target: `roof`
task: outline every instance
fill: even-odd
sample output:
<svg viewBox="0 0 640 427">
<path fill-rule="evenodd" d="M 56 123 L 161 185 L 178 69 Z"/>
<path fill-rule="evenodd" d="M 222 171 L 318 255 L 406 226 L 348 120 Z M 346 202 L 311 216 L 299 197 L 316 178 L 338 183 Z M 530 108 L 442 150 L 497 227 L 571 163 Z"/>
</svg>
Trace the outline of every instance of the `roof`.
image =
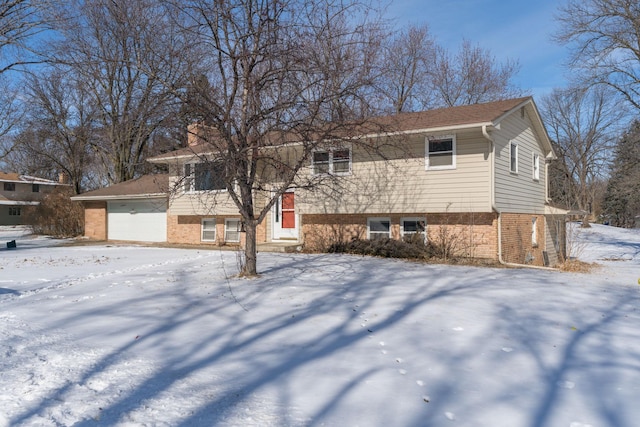
<svg viewBox="0 0 640 427">
<path fill-rule="evenodd" d="M 103 188 L 91 191 L 70 198 L 75 201 L 110 200 L 148 198 L 161 198 L 167 196 L 169 188 L 169 178 L 168 174 L 155 174 L 153 175 L 145 175 L 139 178 L 134 179 L 116 184 Z"/>
<path fill-rule="evenodd" d="M 550 141 L 532 97 L 522 97 L 485 103 L 437 109 L 419 112 L 401 113 L 395 115 L 373 118 L 356 127 L 362 129 L 358 133 L 358 137 L 370 137 L 382 135 L 452 131 L 471 128 L 492 127 L 498 127 L 502 119 L 519 109 L 524 107 L 532 118 L 534 129 L 539 136 L 544 147 L 551 157 L 555 157 Z M 170 160 L 185 157 L 192 157 L 205 154 L 213 151 L 213 147 L 206 144 L 198 144 L 150 158 L 147 161 L 160 163 Z"/>
<path fill-rule="evenodd" d="M 14 173 L 8 173 L 0 171 L 0 181 L 7 182 L 33 183 L 45 185 L 62 185 L 59 182 L 47 179 Z"/>
</svg>

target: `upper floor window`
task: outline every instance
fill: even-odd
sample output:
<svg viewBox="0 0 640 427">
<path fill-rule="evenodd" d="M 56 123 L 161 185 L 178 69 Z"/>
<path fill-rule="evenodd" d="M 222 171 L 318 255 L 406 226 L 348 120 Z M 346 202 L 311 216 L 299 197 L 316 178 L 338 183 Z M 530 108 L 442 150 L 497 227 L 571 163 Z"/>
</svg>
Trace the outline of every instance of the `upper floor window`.
<svg viewBox="0 0 640 427">
<path fill-rule="evenodd" d="M 511 142 L 510 145 L 510 172 L 514 173 L 518 173 L 518 146 L 515 142 Z"/>
<path fill-rule="evenodd" d="M 535 153 L 533 153 L 532 161 L 533 175 L 533 180 L 538 181 L 540 178 L 540 172 L 539 168 L 540 168 L 539 154 Z"/>
<path fill-rule="evenodd" d="M 327 174 L 336 175 L 347 175 L 351 173 L 352 157 L 350 148 L 340 147 L 342 148 L 334 148 L 326 150 L 317 150 L 312 153 L 312 170 L 315 175 Z"/>
<path fill-rule="evenodd" d="M 4 191 L 15 191 L 15 183 L 13 182 L 4 182 Z"/>
<path fill-rule="evenodd" d="M 426 157 L 425 162 L 427 170 L 455 169 L 456 165 L 456 139 L 455 135 L 445 135 L 447 136 L 429 137 L 426 138 Z"/>
<path fill-rule="evenodd" d="M 225 166 L 223 162 L 207 162 L 203 163 L 190 163 L 184 165 L 184 189 L 186 192 L 219 190 L 225 190 L 226 186 L 224 178 L 225 170 Z"/>
<path fill-rule="evenodd" d="M 39 192 L 40 192 L 40 185 L 35 183 L 33 184 L 32 185 L 32 192 L 36 193 Z"/>
</svg>

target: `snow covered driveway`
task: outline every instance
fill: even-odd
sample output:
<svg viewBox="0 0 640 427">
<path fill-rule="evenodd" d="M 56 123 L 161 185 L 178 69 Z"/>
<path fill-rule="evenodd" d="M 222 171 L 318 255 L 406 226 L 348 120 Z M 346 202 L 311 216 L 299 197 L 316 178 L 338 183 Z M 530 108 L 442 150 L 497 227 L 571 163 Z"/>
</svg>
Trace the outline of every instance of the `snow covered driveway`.
<svg viewBox="0 0 640 427">
<path fill-rule="evenodd" d="M 427 265 L 408 262 L 338 255 L 259 254 L 260 278 L 251 280 L 231 278 L 237 269 L 235 252 L 106 245 L 65 247 L 50 239 L 32 239 L 15 229 L 0 229 L 0 426 L 488 426 L 565 427 L 637 426 L 640 419 L 640 285 L 640 232 L 597 226 L 579 236 L 586 243 L 582 258 L 603 264 L 601 269 L 588 275 L 524 269 L 499 269 Z M 18 239 L 17 250 L 4 249 L 5 240 Z"/>
</svg>

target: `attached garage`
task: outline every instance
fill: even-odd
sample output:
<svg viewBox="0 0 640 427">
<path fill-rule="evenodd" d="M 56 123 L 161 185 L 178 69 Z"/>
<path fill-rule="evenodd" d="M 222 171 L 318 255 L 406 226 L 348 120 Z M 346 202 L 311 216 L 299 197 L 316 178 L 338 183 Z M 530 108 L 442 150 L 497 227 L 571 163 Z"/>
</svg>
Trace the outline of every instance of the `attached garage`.
<svg viewBox="0 0 640 427">
<path fill-rule="evenodd" d="M 72 200 L 83 202 L 85 210 L 85 236 L 93 239 L 150 242 L 167 242 L 167 234 L 168 175 L 149 175 L 72 197 Z"/>
<path fill-rule="evenodd" d="M 151 242 L 166 242 L 167 238 L 167 208 L 166 200 L 161 199 L 155 200 L 119 200 L 107 202 L 107 234 L 108 240 L 117 240 Z"/>
</svg>

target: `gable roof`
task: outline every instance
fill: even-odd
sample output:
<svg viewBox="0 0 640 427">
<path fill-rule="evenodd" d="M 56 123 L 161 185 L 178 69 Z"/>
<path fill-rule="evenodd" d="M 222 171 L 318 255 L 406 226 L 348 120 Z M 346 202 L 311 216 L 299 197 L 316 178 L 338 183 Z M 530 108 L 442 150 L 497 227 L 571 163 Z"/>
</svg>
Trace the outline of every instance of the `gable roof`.
<svg viewBox="0 0 640 427">
<path fill-rule="evenodd" d="M 71 200 L 78 201 L 89 201 L 135 199 L 162 198 L 167 196 L 169 188 L 169 178 L 168 174 L 157 174 L 153 175 L 145 175 L 141 177 L 84 193 L 71 197 Z"/>
<path fill-rule="evenodd" d="M 387 135 L 397 135 L 406 134 L 451 131 L 474 128 L 497 128 L 502 120 L 521 108 L 525 108 L 532 120 L 534 130 L 538 136 L 544 149 L 551 157 L 555 157 L 550 140 L 541 119 L 532 97 L 524 97 L 462 106 L 443 108 L 418 112 L 409 112 L 388 116 L 373 118 L 358 126 L 362 131 L 357 131 L 358 137 L 363 138 Z M 197 144 L 147 159 L 148 161 L 161 163 L 168 160 L 203 155 L 212 151 L 212 147 L 207 144 Z"/>
</svg>

